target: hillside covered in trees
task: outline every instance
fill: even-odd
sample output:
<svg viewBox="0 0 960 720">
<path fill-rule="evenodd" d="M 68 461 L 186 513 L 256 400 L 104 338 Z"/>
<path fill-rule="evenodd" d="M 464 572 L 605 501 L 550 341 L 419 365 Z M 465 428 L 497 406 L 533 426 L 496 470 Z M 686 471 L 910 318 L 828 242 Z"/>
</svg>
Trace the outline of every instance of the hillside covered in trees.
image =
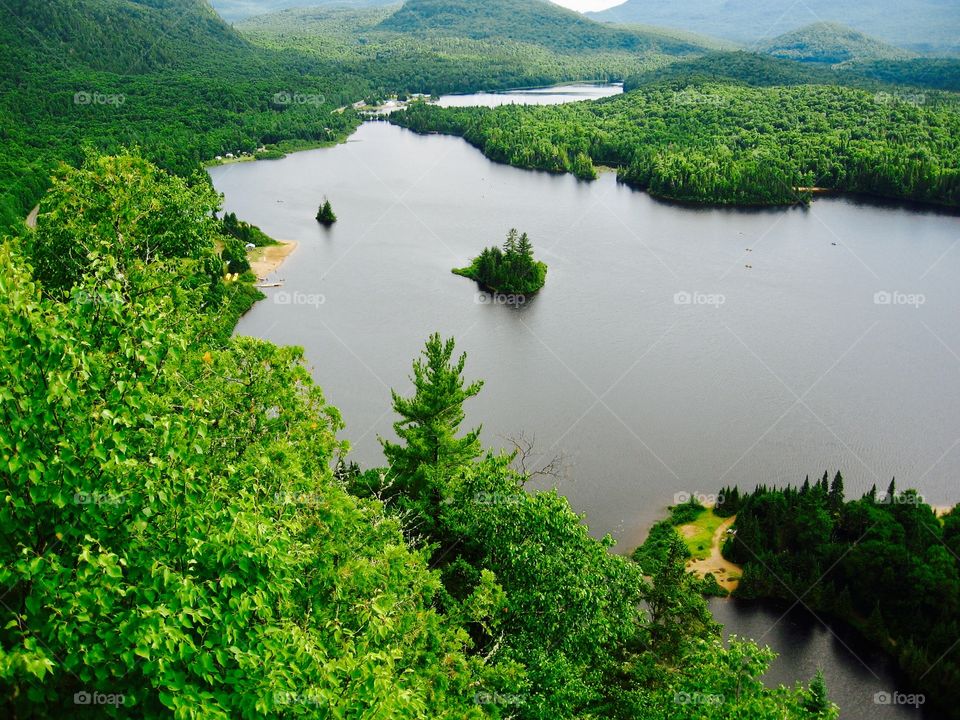
<svg viewBox="0 0 960 720">
<path fill-rule="evenodd" d="M 794 60 L 800 62 L 834 64 L 867 60 L 899 60 L 914 57 L 916 54 L 890 45 L 851 28 L 835 23 L 819 22 L 811 24 L 776 37 L 759 45 L 758 50 L 775 57 Z"/>
<path fill-rule="evenodd" d="M 895 658 L 900 667 L 944 717 L 957 717 L 960 704 L 960 661 L 955 651 L 960 632 L 960 505 L 940 519 L 915 491 L 898 492 L 893 481 L 884 493 L 874 488 L 858 500 L 844 501 L 843 477 L 838 472 L 831 481 L 828 475 L 812 483 L 808 478 L 801 486 L 778 489 L 762 486 L 743 494 L 727 489 L 721 494 L 727 502 L 717 511 L 736 515 L 736 535 L 725 543 L 724 556 L 744 567 L 737 595 L 746 598 L 776 598 L 792 604 L 799 600 L 816 611 L 823 611 L 856 627 L 869 640 Z"/>
<path fill-rule="evenodd" d="M 61 170 L 42 203 L 37 226 L 0 244 L 0 414 L 0 520 L 5 530 L 0 577 L 0 706 L 5 717 L 55 718 L 89 703 L 106 716 L 240 718 L 286 717 L 495 718 L 683 718 L 774 717 L 796 720 L 837 717 L 821 686 L 767 689 L 760 680 L 772 653 L 737 640 L 726 645 L 681 564 L 668 557 L 650 578 L 632 560 L 608 552 L 612 541 L 592 539 L 580 518 L 557 492 L 527 492 L 509 456 L 482 449 L 477 430 L 461 430 L 464 403 L 481 391 L 482 382 L 465 380 L 466 365 L 451 341 L 432 335 L 413 368 L 413 394 L 392 393 L 398 441 L 383 443 L 389 467 L 362 469 L 350 463 L 340 417 L 312 381 L 299 350 L 229 334 L 237 315 L 214 248 L 223 239 L 218 198 L 203 181 L 173 178 L 136 155 L 88 156 L 82 168 Z"/>
<path fill-rule="evenodd" d="M 662 198 L 694 203 L 744 205 L 774 205 L 804 202 L 809 198 L 802 188 L 819 187 L 954 206 L 960 203 L 960 110 L 952 99 L 922 105 L 894 95 L 879 95 L 846 88 L 811 85 L 757 88 L 725 83 L 674 84 L 662 83 L 601 101 L 548 107 L 441 108 L 418 102 L 389 120 L 419 132 L 443 132 L 462 136 L 495 161 L 554 172 L 570 172 L 582 179 L 593 179 L 596 165 L 617 166 L 619 180 Z"/>
</svg>

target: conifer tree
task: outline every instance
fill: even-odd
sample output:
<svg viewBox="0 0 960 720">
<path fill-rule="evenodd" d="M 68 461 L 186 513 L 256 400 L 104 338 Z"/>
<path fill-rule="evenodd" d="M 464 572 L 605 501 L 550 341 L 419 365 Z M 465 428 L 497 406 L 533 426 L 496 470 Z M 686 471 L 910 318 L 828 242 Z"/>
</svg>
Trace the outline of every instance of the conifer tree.
<svg viewBox="0 0 960 720">
<path fill-rule="evenodd" d="M 406 398 L 392 390 L 393 408 L 402 417 L 393 426 L 402 443 L 394 443 L 380 438 L 383 449 L 399 488 L 415 496 L 425 493 L 428 470 L 441 477 L 454 468 L 478 457 L 481 451 L 479 440 L 480 428 L 475 428 L 459 438 L 457 433 L 464 418 L 463 402 L 479 393 L 483 381 L 476 381 L 467 385 L 463 377 L 466 355 L 462 354 L 453 362 L 454 339 L 442 340 L 438 333 L 434 333 L 427 341 L 421 358 L 414 362 L 412 380 L 415 390 L 414 397 Z"/>
</svg>

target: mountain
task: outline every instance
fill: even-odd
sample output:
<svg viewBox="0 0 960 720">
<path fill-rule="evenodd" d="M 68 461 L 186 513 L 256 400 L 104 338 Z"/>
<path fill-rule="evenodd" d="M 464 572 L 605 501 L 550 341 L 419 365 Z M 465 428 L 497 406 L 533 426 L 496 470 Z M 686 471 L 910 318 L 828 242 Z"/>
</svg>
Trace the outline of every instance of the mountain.
<svg viewBox="0 0 960 720">
<path fill-rule="evenodd" d="M 748 43 L 757 43 L 810 23 L 829 22 L 841 23 L 897 46 L 921 52 L 956 54 L 960 51 L 960 16 L 956 0 L 871 0 L 867 2 L 838 2 L 831 0 L 676 0 L 669 2 L 654 2 L 650 0 L 627 0 L 623 4 L 598 13 L 587 13 L 593 19 L 617 23 L 634 22 L 673 27 Z"/>
<path fill-rule="evenodd" d="M 399 3 L 399 0 L 209 0 L 212 7 L 221 17 L 230 22 L 238 21 L 249 17 L 296 8 L 329 6 L 330 7 L 351 7 L 356 8 L 381 6 Z"/>
<path fill-rule="evenodd" d="M 184 63 L 213 54 L 244 52 L 248 44 L 213 11 L 204 0 L 74 0 L 70 2 L 34 2 L 30 0 L 14 0 L 3 4 L 0 16 L 5 18 L 0 27 L 4 54 L 18 50 L 21 62 L 33 64 L 42 58 L 69 66 L 79 65 L 89 69 L 133 75 Z M 22 37 L 25 29 L 30 41 Z"/>
<path fill-rule="evenodd" d="M 822 22 L 809 25 L 789 33 L 783 34 L 766 43 L 762 43 L 758 48 L 760 52 L 779 58 L 808 63 L 818 63 L 837 64 L 854 61 L 879 60 L 902 60 L 916 57 L 915 53 L 890 45 L 845 26 L 839 24 Z"/>
<path fill-rule="evenodd" d="M 591 20 L 578 13 L 542 0 L 433 0 L 407 0 L 399 10 L 380 25 L 382 29 L 408 33 L 417 33 L 476 39 L 496 39 L 530 43 L 561 52 L 597 51 L 618 51 L 641 52 L 656 50 L 671 54 L 700 51 L 701 47 L 691 42 L 666 35 L 628 28 L 608 26 Z"/>
</svg>

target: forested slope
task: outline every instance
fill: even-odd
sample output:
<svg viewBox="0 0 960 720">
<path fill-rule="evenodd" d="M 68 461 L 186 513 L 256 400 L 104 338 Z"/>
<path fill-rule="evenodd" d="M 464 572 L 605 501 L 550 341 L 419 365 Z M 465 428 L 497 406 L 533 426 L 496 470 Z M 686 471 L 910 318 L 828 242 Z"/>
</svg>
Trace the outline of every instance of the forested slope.
<svg viewBox="0 0 960 720">
<path fill-rule="evenodd" d="M 949 205 L 960 205 L 960 112 L 955 102 L 920 104 L 904 99 L 833 86 L 751 87 L 727 84 L 659 84 L 600 101 L 549 107 L 441 108 L 420 103 L 391 117 L 391 121 L 420 132 L 435 131 L 461 135 L 493 159 L 522 167 L 573 173 L 586 180 L 596 176 L 596 165 L 617 166 L 619 180 L 663 198 L 705 204 L 765 205 L 792 204 L 810 197 L 802 188 L 819 187 Z"/>
</svg>

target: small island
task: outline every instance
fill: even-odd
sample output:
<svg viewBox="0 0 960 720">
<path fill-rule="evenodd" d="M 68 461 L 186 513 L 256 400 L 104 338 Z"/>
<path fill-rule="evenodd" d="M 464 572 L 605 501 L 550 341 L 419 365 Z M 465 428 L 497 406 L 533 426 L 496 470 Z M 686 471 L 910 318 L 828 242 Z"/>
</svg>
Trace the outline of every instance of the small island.
<svg viewBox="0 0 960 720">
<path fill-rule="evenodd" d="M 316 220 L 325 226 L 328 227 L 336 222 L 337 218 L 328 199 L 324 197 L 324 201 L 319 208 L 316 216 Z"/>
<path fill-rule="evenodd" d="M 478 257 L 474 258 L 468 267 L 452 269 L 452 273 L 475 280 L 482 288 L 492 292 L 520 295 L 532 294 L 540 290 L 545 283 L 547 264 L 534 260 L 532 244 L 526 233 L 521 234 L 515 229 L 511 229 L 502 248 L 495 246 L 484 249 Z"/>
</svg>

